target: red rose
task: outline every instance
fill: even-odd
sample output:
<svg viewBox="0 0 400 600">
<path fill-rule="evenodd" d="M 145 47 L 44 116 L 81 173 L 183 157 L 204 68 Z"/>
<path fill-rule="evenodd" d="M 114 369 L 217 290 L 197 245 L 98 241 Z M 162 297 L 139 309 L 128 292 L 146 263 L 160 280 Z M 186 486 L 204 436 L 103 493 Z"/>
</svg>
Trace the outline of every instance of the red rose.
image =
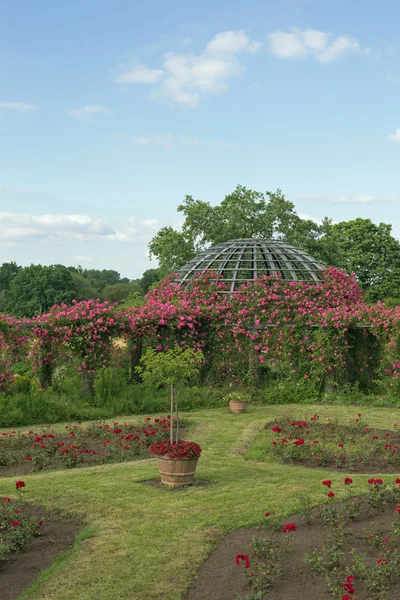
<svg viewBox="0 0 400 600">
<path fill-rule="evenodd" d="M 327 495 L 330 499 L 334 497 L 336 495 L 332 492 L 329 492 Z"/>
<path fill-rule="evenodd" d="M 346 581 L 349 583 L 353 583 L 351 582 L 355 581 L 355 577 L 351 575 L 350 575 L 346 577 Z"/>
<path fill-rule="evenodd" d="M 43 521 L 41 519 L 38 523 L 39 526 L 42 526 L 43 525 Z"/>
<path fill-rule="evenodd" d="M 16 520 L 12 522 L 11 525 L 11 526 L 15 527 L 20 525 L 20 522 L 17 520 Z"/>
<path fill-rule="evenodd" d="M 296 525 L 293 523 L 288 523 L 290 524 L 286 524 L 283 529 L 283 533 L 285 533 L 289 531 L 296 531 Z"/>
<path fill-rule="evenodd" d="M 347 485 L 349 485 L 353 483 L 353 480 L 351 478 L 347 477 L 344 480 L 344 484 Z"/>
<path fill-rule="evenodd" d="M 265 514 L 265 518 L 266 517 L 270 516 L 271 512 L 266 512 Z"/>
<path fill-rule="evenodd" d="M 279 433 L 283 430 L 278 426 L 274 426 L 273 428 L 272 426 L 272 431 L 277 432 L 275 433 Z"/>
<path fill-rule="evenodd" d="M 11 502 L 10 498 L 8 497 L 3 497 L 2 500 L 4 502 Z"/>
<path fill-rule="evenodd" d="M 322 483 L 322 485 L 327 486 L 329 488 L 331 488 L 332 482 L 331 480 L 324 480 Z"/>
<path fill-rule="evenodd" d="M 298 439 L 293 442 L 295 446 L 296 445 L 300 445 L 304 444 L 304 439 L 300 438 L 301 439 Z"/>
<path fill-rule="evenodd" d="M 355 589 L 352 584 L 353 583 L 346 583 L 342 586 L 344 590 L 350 594 L 354 594 L 355 590 Z"/>
<path fill-rule="evenodd" d="M 17 481 L 15 485 L 17 490 L 21 488 L 25 487 L 25 482 L 23 481 Z"/>
</svg>

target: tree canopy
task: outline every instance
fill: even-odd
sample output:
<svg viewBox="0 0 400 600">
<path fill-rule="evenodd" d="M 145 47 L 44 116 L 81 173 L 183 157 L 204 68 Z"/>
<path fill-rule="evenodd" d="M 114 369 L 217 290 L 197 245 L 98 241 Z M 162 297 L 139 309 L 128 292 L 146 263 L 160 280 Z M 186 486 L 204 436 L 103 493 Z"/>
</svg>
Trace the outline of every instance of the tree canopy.
<svg viewBox="0 0 400 600">
<path fill-rule="evenodd" d="M 285 198 L 281 190 L 263 193 L 239 186 L 225 197 L 219 205 L 213 206 L 202 200 L 196 200 L 191 196 L 186 196 L 184 202 L 178 206 L 178 211 L 185 216 L 181 231 L 164 226 L 149 243 L 150 255 L 158 260 L 163 275 L 175 272 L 198 253 L 210 246 L 234 239 L 258 237 L 279 239 L 306 251 L 326 265 L 340 268 L 350 273 L 354 272 L 369 301 L 389 299 L 395 304 L 400 301 L 400 245 L 391 232 L 391 225 L 381 223 L 377 226 L 368 219 L 358 219 L 336 223 L 327 217 L 320 222 L 302 218 L 296 213 L 294 204 Z"/>
</svg>

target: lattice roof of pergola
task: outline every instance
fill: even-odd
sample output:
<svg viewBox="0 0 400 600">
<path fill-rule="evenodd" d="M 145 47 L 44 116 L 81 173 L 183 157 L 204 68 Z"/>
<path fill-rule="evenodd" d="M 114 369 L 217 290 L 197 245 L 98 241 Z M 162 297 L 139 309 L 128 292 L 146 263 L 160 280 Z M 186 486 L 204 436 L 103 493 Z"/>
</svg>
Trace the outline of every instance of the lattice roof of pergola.
<svg viewBox="0 0 400 600">
<path fill-rule="evenodd" d="M 233 293 L 243 284 L 249 282 L 262 275 L 280 275 L 284 281 L 300 281 L 319 282 L 323 280 L 324 265 L 305 252 L 279 240 L 271 240 L 260 238 L 248 238 L 228 241 L 221 243 L 202 252 L 183 266 L 179 271 L 176 281 L 187 287 L 193 278 L 204 271 L 213 271 L 229 285 L 228 293 Z"/>
</svg>

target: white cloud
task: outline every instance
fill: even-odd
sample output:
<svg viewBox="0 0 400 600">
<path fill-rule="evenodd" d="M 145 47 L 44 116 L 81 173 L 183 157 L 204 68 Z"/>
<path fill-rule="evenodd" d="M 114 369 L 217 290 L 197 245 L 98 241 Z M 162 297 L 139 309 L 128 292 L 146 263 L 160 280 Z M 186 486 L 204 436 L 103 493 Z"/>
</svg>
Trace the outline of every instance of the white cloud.
<svg viewBox="0 0 400 600">
<path fill-rule="evenodd" d="M 294 199 L 308 200 L 320 202 L 347 203 L 362 203 L 360 204 L 378 202 L 400 202 L 400 196 L 379 196 L 364 194 L 340 195 L 295 194 L 290 196 Z"/>
<path fill-rule="evenodd" d="M 268 34 L 269 46 L 270 52 L 274 55 L 280 58 L 304 58 L 310 56 L 322 63 L 328 63 L 337 60 L 346 54 L 351 53 L 368 53 L 369 49 L 362 49 L 358 41 L 353 37 L 349 35 L 342 35 L 335 37 L 330 33 L 311 29 L 305 30 L 301 30 L 297 28 L 290 28 L 290 32 L 276 31 Z"/>
<path fill-rule="evenodd" d="M 28 240 L 33 237 L 39 237 L 45 239 L 52 239 L 58 237 L 78 237 L 82 240 L 85 236 L 89 237 L 98 236 L 107 236 L 115 233 L 114 229 L 103 220 L 94 218 L 84 215 L 62 215 L 46 214 L 38 216 L 24 213 L 0 212 L 0 241 L 6 239 L 24 238 Z"/>
<path fill-rule="evenodd" d="M 243 30 L 237 31 L 229 31 L 220 33 L 213 37 L 206 47 L 206 52 L 209 54 L 234 54 L 245 51 L 252 53 L 254 53 L 261 47 L 261 43 L 255 41 L 251 41 Z"/>
<path fill-rule="evenodd" d="M 134 62 L 128 69 L 123 71 L 116 79 L 117 83 L 129 84 L 140 83 L 157 83 L 163 78 L 164 74 L 163 70 L 157 69 L 151 69 L 147 67 L 138 61 L 134 61 Z"/>
<path fill-rule="evenodd" d="M 400 129 L 396 129 L 395 133 L 388 136 L 391 141 L 398 143 L 400 143 Z"/>
<path fill-rule="evenodd" d="M 241 53 L 255 53 L 261 45 L 257 42 L 250 40 L 246 33 L 242 30 L 222 32 L 213 37 L 201 53 L 169 53 L 164 55 L 162 69 L 151 69 L 136 60 L 130 68 L 126 69 L 117 77 L 116 82 L 125 84 L 142 83 L 156 84 L 150 95 L 150 99 L 168 98 L 174 103 L 193 108 L 198 107 L 202 94 L 218 94 L 225 93 L 228 89 L 228 80 L 240 75 L 242 68 L 237 57 Z"/>
<path fill-rule="evenodd" d="M 92 256 L 86 255 L 76 255 L 73 257 L 73 261 L 86 262 L 92 262 L 93 259 Z"/>
<path fill-rule="evenodd" d="M 176 146 L 184 145 L 189 147 L 210 146 L 218 147 L 228 149 L 232 149 L 237 148 L 238 144 L 230 142 L 225 142 L 221 140 L 201 140 L 201 139 L 185 135 L 179 136 L 174 136 L 170 134 L 156 134 L 152 135 L 142 135 L 134 136 L 133 139 L 134 144 L 138 146 L 148 146 L 159 145 L 166 149 L 170 149 Z"/>
<path fill-rule="evenodd" d="M 167 149 L 173 147 L 175 143 L 175 138 L 171 135 L 143 135 L 141 136 L 134 136 L 133 141 L 135 145 L 140 146 L 160 145 Z"/>
<path fill-rule="evenodd" d="M 88 121 L 92 121 L 95 116 L 103 114 L 111 114 L 112 112 L 111 110 L 103 106 L 97 105 L 88 105 L 83 107 L 69 111 L 68 114 L 78 119 Z"/>
<path fill-rule="evenodd" d="M 15 110 L 21 112 L 27 112 L 37 110 L 38 108 L 37 106 L 33 104 L 29 104 L 18 102 L 0 102 L 0 108 Z"/>
<path fill-rule="evenodd" d="M 151 218 L 140 219 L 133 216 L 123 219 L 102 219 L 83 214 L 66 214 L 62 215 L 50 214 L 34 215 L 27 213 L 0 212 L 0 263 L 14 261 L 24 266 L 30 264 L 54 264 L 58 263 L 66 265 L 88 263 L 94 268 L 102 269 L 106 268 L 118 270 L 122 275 L 134 278 L 141 276 L 145 269 L 155 267 L 157 263 L 148 261 L 146 251 L 150 241 L 162 226 L 175 223 L 160 223 L 157 219 Z"/>
</svg>

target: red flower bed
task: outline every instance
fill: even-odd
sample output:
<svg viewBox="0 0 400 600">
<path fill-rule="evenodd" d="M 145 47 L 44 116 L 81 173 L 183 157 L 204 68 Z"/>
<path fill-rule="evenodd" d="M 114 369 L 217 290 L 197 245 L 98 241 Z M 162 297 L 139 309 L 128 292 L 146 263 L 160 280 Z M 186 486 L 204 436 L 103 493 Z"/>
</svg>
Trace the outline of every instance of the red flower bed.
<svg viewBox="0 0 400 600">
<path fill-rule="evenodd" d="M 0 499 L 0 562 L 8 559 L 8 555 L 21 549 L 27 541 L 36 536 L 40 535 L 40 530 L 44 520 L 35 516 L 26 516 L 24 509 L 21 505 L 22 494 L 21 494 L 22 488 L 25 488 L 25 482 L 20 480 L 16 482 L 16 489 L 19 494 L 19 500 L 17 501 L 8 497 L 4 497 Z"/>
<path fill-rule="evenodd" d="M 155 418 L 147 417 L 143 424 L 135 423 L 92 424 L 86 427 L 82 427 L 78 424 L 66 425 L 63 432 L 54 431 L 48 426 L 41 432 L 30 430 L 26 432 L 13 431 L 0 433 L 0 475 L 8 475 L 16 472 L 25 473 L 47 469 L 66 467 L 72 468 L 81 465 L 87 466 L 112 462 L 119 462 L 149 457 L 149 447 L 159 442 L 165 443 L 170 434 L 171 419 L 169 414 L 166 418 Z M 185 422 L 181 420 L 180 426 L 185 428 Z M 18 486 L 23 487 L 23 482 L 17 482 Z"/>
<path fill-rule="evenodd" d="M 162 441 L 150 446 L 149 451 L 156 456 L 168 456 L 169 459 L 176 459 L 181 460 L 187 458 L 196 458 L 201 455 L 202 449 L 198 444 L 190 441 L 183 441 L 181 440 L 177 443 L 172 443 L 169 441 Z"/>
<path fill-rule="evenodd" d="M 267 434 L 267 455 L 275 457 L 287 462 L 298 462 L 305 466 L 329 467 L 339 469 L 345 469 L 354 472 L 389 472 L 396 473 L 400 468 L 400 433 L 398 429 L 398 424 L 394 424 L 392 429 L 387 431 L 376 430 L 363 421 L 360 413 L 348 424 L 343 424 L 331 419 L 323 423 L 316 414 L 307 420 L 298 420 L 288 416 L 277 419 L 266 426 Z M 323 484 L 328 486 L 328 481 Z"/>
</svg>

